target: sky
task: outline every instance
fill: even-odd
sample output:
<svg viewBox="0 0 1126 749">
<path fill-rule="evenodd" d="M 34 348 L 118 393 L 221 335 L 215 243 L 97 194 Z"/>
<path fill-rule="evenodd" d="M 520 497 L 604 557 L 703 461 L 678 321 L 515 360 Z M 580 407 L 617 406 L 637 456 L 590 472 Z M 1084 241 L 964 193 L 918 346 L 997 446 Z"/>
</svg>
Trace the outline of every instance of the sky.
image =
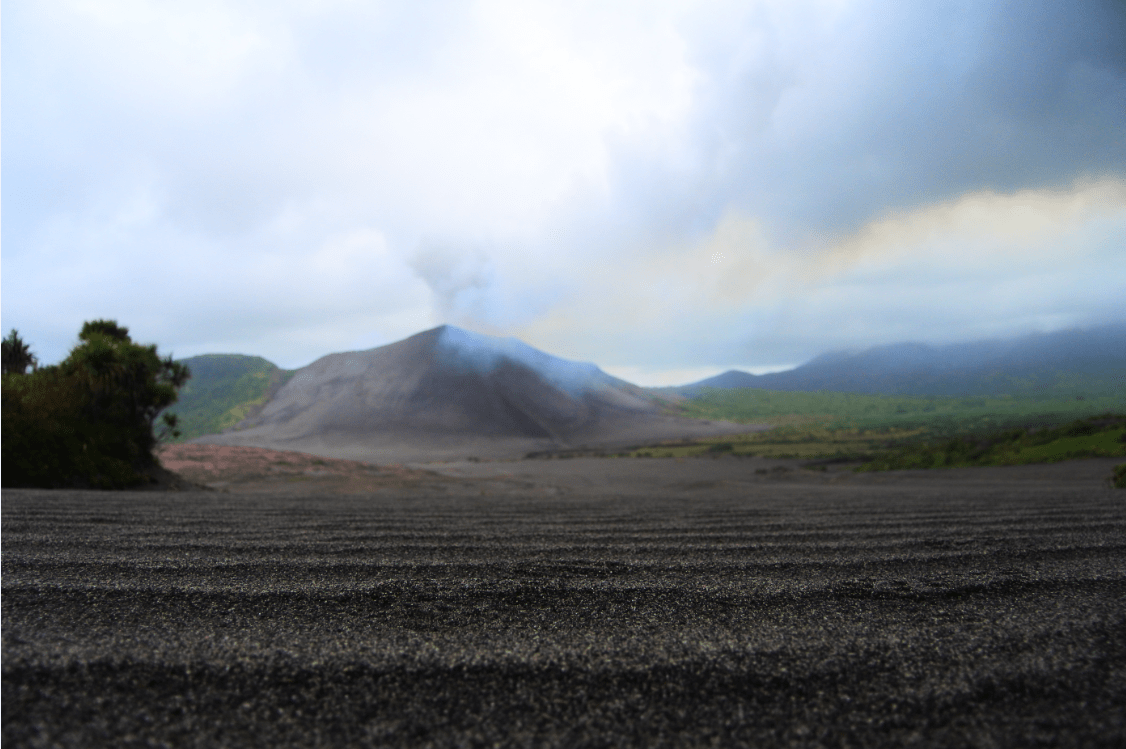
<svg viewBox="0 0 1126 749">
<path fill-rule="evenodd" d="M 725 2 L 394 2 L 338 0 L 4 0 L 1 39 L 0 327 L 17 329 L 43 364 L 63 359 L 86 319 L 114 319 L 164 354 L 244 353 L 295 369 L 331 352 L 372 348 L 444 323 L 487 334 L 513 336 L 557 356 L 586 361 L 640 385 L 684 384 L 734 367 L 758 373 L 792 367 L 825 352 L 909 341 L 939 344 L 1126 322 L 1126 2 L 1119 0 L 920 1 L 776 0 Z"/>
</svg>

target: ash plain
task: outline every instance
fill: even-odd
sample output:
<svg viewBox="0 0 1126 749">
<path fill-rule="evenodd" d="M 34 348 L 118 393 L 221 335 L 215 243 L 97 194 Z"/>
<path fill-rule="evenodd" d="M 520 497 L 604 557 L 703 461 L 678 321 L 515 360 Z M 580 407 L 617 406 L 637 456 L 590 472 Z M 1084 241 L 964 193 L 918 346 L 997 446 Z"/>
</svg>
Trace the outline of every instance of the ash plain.
<svg viewBox="0 0 1126 749">
<path fill-rule="evenodd" d="M 854 475 L 840 466 L 814 473 L 788 461 L 577 458 L 416 466 L 418 479 L 344 486 L 321 474 L 302 482 L 227 484 L 226 491 L 98 492 L 3 491 L 3 740 L 8 747 L 471 746 L 1118 746 L 1126 744 L 1126 493 L 1106 486 L 1113 459 L 1038 466 Z"/>
</svg>

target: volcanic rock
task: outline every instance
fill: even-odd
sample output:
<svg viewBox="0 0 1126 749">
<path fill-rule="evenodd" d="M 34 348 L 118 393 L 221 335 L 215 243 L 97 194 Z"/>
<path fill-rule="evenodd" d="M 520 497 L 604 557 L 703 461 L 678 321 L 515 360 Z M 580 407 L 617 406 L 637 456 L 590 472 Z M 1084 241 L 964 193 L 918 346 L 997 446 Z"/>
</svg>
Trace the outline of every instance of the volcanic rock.
<svg viewBox="0 0 1126 749">
<path fill-rule="evenodd" d="M 298 371 L 255 417 L 240 424 L 238 431 L 198 438 L 195 442 L 252 446 L 308 452 L 329 457 L 386 462 L 438 460 L 471 457 L 510 457 L 532 452 L 581 446 L 605 447 L 666 439 L 752 431 L 761 427 L 678 418 L 663 413 L 661 401 L 639 387 L 606 374 L 593 364 L 573 362 L 546 354 L 515 339 L 486 336 L 443 325 L 390 345 L 364 351 L 327 355 Z"/>
</svg>

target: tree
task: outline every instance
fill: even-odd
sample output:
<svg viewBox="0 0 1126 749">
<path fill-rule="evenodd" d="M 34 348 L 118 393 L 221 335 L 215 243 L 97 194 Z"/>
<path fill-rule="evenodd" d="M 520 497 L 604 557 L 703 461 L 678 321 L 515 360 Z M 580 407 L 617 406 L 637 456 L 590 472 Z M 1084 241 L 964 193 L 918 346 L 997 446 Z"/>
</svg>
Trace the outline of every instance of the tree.
<svg viewBox="0 0 1126 749">
<path fill-rule="evenodd" d="M 4 485 L 121 487 L 145 481 L 145 472 L 158 464 L 152 451 L 164 436 L 178 436 L 175 415 L 165 415 L 161 434 L 153 433 L 159 413 L 177 400 L 177 392 L 191 375 L 187 366 L 158 356 L 156 346 L 133 343 L 127 329 L 110 320 L 97 320 L 84 324 L 77 344 L 61 364 L 44 368 L 24 378 L 4 376 L 3 411 Z"/>
<path fill-rule="evenodd" d="M 8 337 L 2 340 L 2 373 L 24 374 L 29 366 L 35 369 L 38 363 L 36 357 L 32 355 L 26 343 L 20 339 L 17 330 L 13 328 Z"/>
<path fill-rule="evenodd" d="M 143 453 L 150 454 L 163 436 L 179 436 L 174 415 L 166 414 L 163 420 L 164 428 L 160 435 L 154 433 L 157 416 L 177 399 L 177 392 L 191 376 L 186 365 L 173 361 L 171 356 L 160 359 L 155 344 L 146 346 L 132 343 L 127 329 L 110 320 L 95 320 L 84 324 L 79 336 L 80 343 L 60 365 L 64 372 L 82 381 L 89 391 L 91 398 L 86 408 L 89 419 L 116 423 L 125 431 L 130 432 Z"/>
</svg>

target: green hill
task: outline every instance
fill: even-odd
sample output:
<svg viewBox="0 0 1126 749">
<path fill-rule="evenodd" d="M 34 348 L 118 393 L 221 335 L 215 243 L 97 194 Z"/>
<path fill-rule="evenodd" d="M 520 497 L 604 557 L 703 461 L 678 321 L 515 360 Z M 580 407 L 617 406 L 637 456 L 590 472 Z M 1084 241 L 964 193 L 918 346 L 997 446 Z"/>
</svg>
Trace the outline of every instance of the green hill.
<svg viewBox="0 0 1126 749">
<path fill-rule="evenodd" d="M 262 357 L 233 354 L 210 354 L 179 360 L 189 367 L 192 376 L 180 391 L 178 402 L 166 410 L 178 416 L 181 435 L 176 441 L 181 442 L 208 434 L 215 434 L 230 429 L 244 419 L 257 413 L 280 387 L 294 374 L 295 370 L 283 370 Z"/>
<path fill-rule="evenodd" d="M 1108 412 L 1121 412 L 1126 406 L 1126 397 L 1120 394 L 1072 397 L 1056 395 L 932 397 L 895 395 L 875 395 L 835 392 L 791 392 L 746 388 L 705 388 L 693 398 L 678 404 L 682 415 L 699 418 L 833 429 L 898 430 L 924 430 L 936 437 L 1035 424 L 1056 425 L 1076 419 Z"/>
</svg>

